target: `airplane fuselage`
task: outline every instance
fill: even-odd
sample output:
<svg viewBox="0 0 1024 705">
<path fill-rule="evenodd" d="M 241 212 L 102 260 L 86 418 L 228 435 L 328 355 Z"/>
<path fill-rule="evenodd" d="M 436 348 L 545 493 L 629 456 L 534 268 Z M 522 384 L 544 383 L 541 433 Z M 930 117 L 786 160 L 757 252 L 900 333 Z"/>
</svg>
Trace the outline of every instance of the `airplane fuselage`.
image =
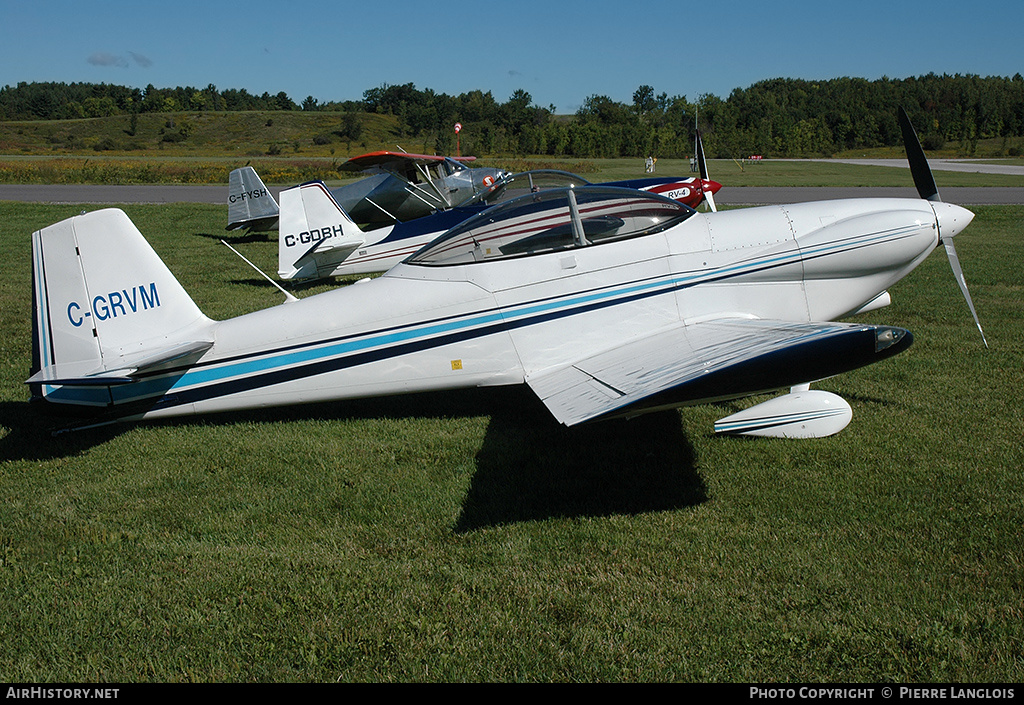
<svg viewBox="0 0 1024 705">
<path fill-rule="evenodd" d="M 852 199 L 783 206 L 770 206 L 693 215 L 673 228 L 624 240 L 507 259 L 436 266 L 404 262 L 378 278 L 210 325 L 214 345 L 191 367 L 155 373 L 135 383 L 100 389 L 74 389 L 74 395 L 92 394 L 133 417 L 148 418 L 441 389 L 522 383 L 533 373 L 571 363 L 584 350 L 604 351 L 665 328 L 716 318 L 762 318 L 789 321 L 829 321 L 857 311 L 919 265 L 937 244 L 939 226 L 933 205 L 922 200 Z"/>
<path fill-rule="evenodd" d="M 500 201 L 526 192 L 527 183 L 536 185 L 537 190 L 572 183 L 582 185 L 588 182 L 573 174 L 551 170 L 540 170 L 510 176 L 501 182 L 493 198 L 476 199 L 409 220 L 402 219 L 358 232 L 361 244 L 354 249 L 334 246 L 341 242 L 348 242 L 355 238 L 354 224 L 367 220 L 353 215 L 357 203 L 359 208 L 370 207 L 381 199 L 371 199 L 365 192 L 355 191 L 343 197 L 339 189 L 329 191 L 338 206 L 333 211 L 329 208 L 314 215 L 305 205 L 301 191 L 327 190 L 313 182 L 281 194 L 285 211 L 285 226 L 280 234 L 279 275 L 285 280 L 381 273 L 401 262 L 444 232 Z M 720 187 L 719 183 L 693 178 L 659 177 L 610 182 L 605 186 L 616 186 L 650 192 L 695 208 L 704 200 L 706 194 L 716 192 Z M 479 193 L 487 189 L 477 170 L 472 170 L 478 183 L 461 189 L 463 193 Z M 386 177 L 377 176 L 343 188 L 351 189 Z M 347 214 L 355 222 L 346 230 L 343 224 Z M 450 177 L 469 178 L 464 170 Z M 290 218 L 301 214 L 302 218 L 296 221 Z M 297 222 L 302 226 L 297 231 L 294 226 Z"/>
</svg>

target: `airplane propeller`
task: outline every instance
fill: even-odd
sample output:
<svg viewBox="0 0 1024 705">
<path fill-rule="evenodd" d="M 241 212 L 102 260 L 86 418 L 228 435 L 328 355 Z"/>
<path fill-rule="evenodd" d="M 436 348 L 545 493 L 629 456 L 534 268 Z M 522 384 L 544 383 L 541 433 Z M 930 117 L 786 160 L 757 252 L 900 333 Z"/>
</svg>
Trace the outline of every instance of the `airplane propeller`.
<svg viewBox="0 0 1024 705">
<path fill-rule="evenodd" d="M 699 168 L 700 177 L 703 182 L 709 180 L 705 156 L 702 141 L 698 130 L 696 130 L 695 150 Z M 705 190 L 704 195 L 709 207 L 712 212 L 718 212 L 714 201 L 713 192 L 710 190 Z"/>
<path fill-rule="evenodd" d="M 901 105 L 899 109 L 899 121 L 909 165 L 916 188 L 921 198 L 936 203 L 942 202 L 931 170 L 916 132 L 905 110 Z M 945 249 L 951 268 L 972 315 L 986 347 L 988 345 L 965 280 L 953 241 L 954 236 L 960 229 L 955 227 L 953 234 L 943 233 L 940 217 L 939 238 Z"/>
</svg>

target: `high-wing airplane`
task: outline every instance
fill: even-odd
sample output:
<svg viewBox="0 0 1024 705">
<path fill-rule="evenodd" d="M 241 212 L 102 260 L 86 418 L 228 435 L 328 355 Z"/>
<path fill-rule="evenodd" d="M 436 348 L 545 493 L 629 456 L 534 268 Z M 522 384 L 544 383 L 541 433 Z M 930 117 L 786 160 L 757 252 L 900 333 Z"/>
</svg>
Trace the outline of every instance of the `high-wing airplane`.
<svg viewBox="0 0 1024 705">
<path fill-rule="evenodd" d="M 784 394 L 716 423 L 717 432 L 813 438 L 839 432 L 852 418 L 850 405 L 834 393 L 808 389 L 810 383 L 894 356 L 909 346 L 913 336 L 901 327 L 832 321 L 886 305 L 889 288 L 909 273 L 941 242 L 977 323 L 952 241 L 973 219 L 971 211 L 941 201 L 909 120 L 900 113 L 919 199 L 860 198 L 702 213 L 658 194 L 606 185 L 531 192 L 465 220 L 382 276 L 220 322 L 206 318 L 122 210 L 106 209 L 70 218 L 33 233 L 33 368 L 28 383 L 33 399 L 59 409 L 93 412 L 97 422 L 146 419 L 444 389 L 525 383 L 558 421 L 568 426 L 689 404 L 743 397 L 780 389 Z"/>
<path fill-rule="evenodd" d="M 331 191 L 319 180 L 281 191 L 278 274 L 284 281 L 383 272 L 395 265 L 450 228 L 494 205 L 528 193 L 557 188 L 577 188 L 590 182 L 572 173 L 555 170 L 534 170 L 515 174 L 504 175 L 461 205 L 415 219 L 368 230 L 360 229 L 343 206 L 334 199 Z M 720 189 L 720 184 L 706 179 L 658 177 L 603 184 L 647 191 L 665 196 L 694 207 Z"/>
<path fill-rule="evenodd" d="M 468 168 L 465 163 L 475 161 L 476 157 L 449 157 L 380 151 L 351 158 L 339 170 L 367 173 L 367 178 L 331 190 L 331 195 L 345 210 L 351 219 L 366 229 L 412 220 L 439 210 L 450 209 L 486 189 L 508 172 L 492 168 Z M 227 229 L 270 230 L 277 225 L 278 205 L 252 167 L 248 166 L 232 171 L 229 176 L 228 217 Z"/>
</svg>

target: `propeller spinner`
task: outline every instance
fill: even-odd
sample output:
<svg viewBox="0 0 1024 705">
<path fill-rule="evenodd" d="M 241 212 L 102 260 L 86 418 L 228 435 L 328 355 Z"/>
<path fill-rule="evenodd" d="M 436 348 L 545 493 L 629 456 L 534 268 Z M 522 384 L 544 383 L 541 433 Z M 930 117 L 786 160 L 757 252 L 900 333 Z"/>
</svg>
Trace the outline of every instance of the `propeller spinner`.
<svg viewBox="0 0 1024 705">
<path fill-rule="evenodd" d="M 936 184 L 919 139 L 904 108 L 899 108 L 899 121 L 909 165 L 918 192 L 921 198 L 930 201 L 937 220 L 940 241 L 944 246 L 951 268 L 972 315 L 986 347 L 988 345 L 967 286 L 955 248 L 953 238 L 973 219 L 974 214 L 968 210 L 958 206 L 942 203 Z"/>
</svg>

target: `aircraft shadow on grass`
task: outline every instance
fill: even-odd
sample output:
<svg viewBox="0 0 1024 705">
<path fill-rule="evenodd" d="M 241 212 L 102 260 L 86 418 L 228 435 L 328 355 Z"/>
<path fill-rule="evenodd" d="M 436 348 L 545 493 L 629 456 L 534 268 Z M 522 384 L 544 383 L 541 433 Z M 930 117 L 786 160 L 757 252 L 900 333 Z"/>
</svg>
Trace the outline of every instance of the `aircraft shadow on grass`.
<svg viewBox="0 0 1024 705">
<path fill-rule="evenodd" d="M 272 239 L 276 241 L 276 237 L 271 238 L 268 232 L 262 231 L 242 231 L 242 234 L 233 233 L 229 234 L 217 234 L 201 232 L 193 234 L 196 236 L 219 241 L 225 240 L 233 244 L 242 244 L 260 242 L 270 242 Z"/>
<path fill-rule="evenodd" d="M 696 469 L 694 449 L 682 429 L 677 410 L 650 414 L 631 420 L 615 420 L 568 429 L 554 421 L 528 389 L 513 387 L 375 398 L 198 417 L 204 424 L 271 423 L 290 420 L 318 419 L 491 417 L 475 462 L 476 468 L 452 531 L 462 534 L 486 527 L 557 518 L 633 515 L 695 506 L 707 500 L 706 488 Z M 72 424 L 40 413 L 27 403 L 0 403 L 0 424 L 10 430 L 0 441 L 0 460 L 44 461 L 79 456 L 136 426 L 131 423 L 117 423 L 84 431 L 54 432 Z M 177 425 L 177 421 L 148 422 L 143 426 Z"/>
<path fill-rule="evenodd" d="M 693 446 L 682 430 L 678 411 L 670 410 L 627 420 L 617 420 L 568 428 L 551 419 L 536 399 L 522 399 L 518 405 L 509 404 L 492 414 L 482 446 L 476 456 L 476 469 L 454 529 L 458 534 L 492 526 L 547 519 L 641 514 L 699 505 L 707 499 L 706 488 L 697 471 Z"/>
<path fill-rule="evenodd" d="M 245 235 L 232 235 L 226 238 L 222 235 L 206 233 L 194 233 L 195 236 L 226 242 L 233 247 L 234 245 L 270 241 L 269 233 L 262 231 L 244 231 Z M 239 277 L 229 280 L 231 284 L 270 290 L 276 288 L 280 285 L 259 276 Z M 323 288 L 325 284 L 324 280 L 313 279 L 309 280 L 288 282 L 288 291 L 299 294 L 308 290 Z M 226 257 L 224 261 L 229 265 L 238 265 L 241 272 L 251 266 L 247 264 L 224 249 Z M 334 286 L 344 286 L 352 283 L 355 279 L 350 280 L 339 279 L 333 282 Z"/>
</svg>

